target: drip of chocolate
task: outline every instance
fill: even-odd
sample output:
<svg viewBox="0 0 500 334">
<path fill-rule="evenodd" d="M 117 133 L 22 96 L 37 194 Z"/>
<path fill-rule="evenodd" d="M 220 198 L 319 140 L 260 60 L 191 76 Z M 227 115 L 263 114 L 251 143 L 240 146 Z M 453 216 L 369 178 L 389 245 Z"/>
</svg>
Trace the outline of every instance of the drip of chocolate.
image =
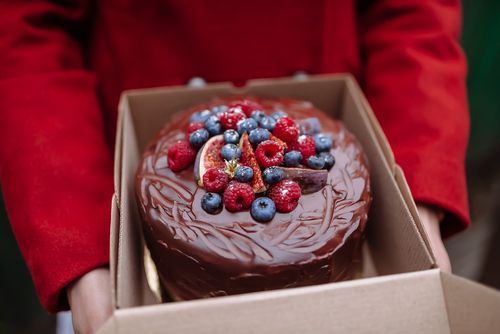
<svg viewBox="0 0 500 334">
<path fill-rule="evenodd" d="M 329 170 L 327 183 L 320 191 L 302 195 L 297 208 L 289 213 L 277 213 L 271 222 L 261 223 L 254 220 L 248 211 L 233 213 L 224 210 L 218 215 L 207 214 L 201 207 L 201 198 L 206 191 L 195 184 L 192 167 L 177 173 L 172 172 L 168 167 L 166 154 L 169 146 L 176 141 L 185 138 L 185 130 L 193 112 L 227 103 L 235 98 L 215 100 L 207 104 L 197 106 L 176 116 L 159 134 L 146 150 L 137 172 L 136 183 L 136 192 L 142 218 L 144 236 L 164 287 L 175 298 L 184 300 L 317 284 L 348 279 L 352 277 L 354 268 L 358 265 L 361 242 L 371 201 L 369 174 L 366 158 L 359 143 L 340 121 L 333 120 L 307 102 L 285 99 L 254 99 L 263 106 L 268 114 L 277 110 L 285 110 L 293 120 L 316 117 L 320 120 L 323 133 L 331 135 L 334 143 L 331 151 L 337 163 Z"/>
</svg>

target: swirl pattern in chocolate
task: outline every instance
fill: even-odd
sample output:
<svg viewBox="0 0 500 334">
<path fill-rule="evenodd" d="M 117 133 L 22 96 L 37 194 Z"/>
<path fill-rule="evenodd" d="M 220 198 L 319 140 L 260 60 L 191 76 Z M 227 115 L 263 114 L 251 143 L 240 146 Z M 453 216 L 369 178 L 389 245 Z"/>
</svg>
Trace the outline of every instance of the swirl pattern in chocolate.
<svg viewBox="0 0 500 334">
<path fill-rule="evenodd" d="M 225 98 L 195 107 L 178 115 L 166 125 L 145 151 L 136 176 L 136 191 L 142 217 L 144 235 L 163 285 L 175 298 L 190 299 L 317 284 L 351 278 L 354 262 L 358 261 L 359 250 L 371 200 L 369 173 L 366 158 L 359 143 L 340 121 L 333 120 L 307 102 L 287 99 L 254 99 L 262 105 L 268 113 L 278 110 L 284 110 L 294 119 L 317 117 L 321 120 L 322 132 L 332 135 L 334 143 L 331 152 L 337 161 L 329 172 L 327 184 L 320 191 L 302 196 L 296 209 L 289 213 L 278 213 L 270 223 L 261 223 L 254 220 L 248 211 L 231 213 L 224 209 L 220 214 L 212 215 L 202 210 L 200 202 L 205 190 L 198 187 L 194 180 L 193 167 L 174 174 L 168 167 L 166 154 L 169 146 L 177 140 L 185 138 L 185 130 L 192 112 L 227 103 L 235 98 Z"/>
</svg>

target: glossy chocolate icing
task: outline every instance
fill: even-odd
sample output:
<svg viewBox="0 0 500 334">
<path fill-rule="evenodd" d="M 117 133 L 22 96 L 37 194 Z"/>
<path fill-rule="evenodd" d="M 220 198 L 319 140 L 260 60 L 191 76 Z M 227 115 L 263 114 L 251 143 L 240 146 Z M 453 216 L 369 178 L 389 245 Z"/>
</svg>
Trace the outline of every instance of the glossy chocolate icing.
<svg viewBox="0 0 500 334">
<path fill-rule="evenodd" d="M 230 213 L 224 209 L 220 214 L 211 215 L 202 210 L 200 201 L 205 191 L 195 184 L 192 167 L 176 174 L 167 167 L 166 153 L 169 145 L 185 136 L 185 130 L 192 112 L 225 103 L 235 98 L 228 98 L 201 105 L 179 114 L 168 123 L 146 149 L 136 177 L 136 192 L 142 217 L 144 236 L 158 270 L 161 282 L 174 297 L 180 299 L 190 299 L 309 285 L 349 279 L 359 257 L 361 241 L 367 220 L 367 214 L 371 201 L 369 175 L 366 158 L 359 143 L 340 121 L 333 120 L 307 102 L 285 99 L 257 99 L 267 111 L 284 110 L 294 119 L 319 117 L 322 127 L 322 132 L 331 134 L 335 141 L 331 151 L 337 162 L 329 172 L 327 185 L 320 191 L 302 196 L 296 209 L 290 213 L 278 213 L 270 223 L 259 223 L 252 219 L 249 212 Z"/>
</svg>

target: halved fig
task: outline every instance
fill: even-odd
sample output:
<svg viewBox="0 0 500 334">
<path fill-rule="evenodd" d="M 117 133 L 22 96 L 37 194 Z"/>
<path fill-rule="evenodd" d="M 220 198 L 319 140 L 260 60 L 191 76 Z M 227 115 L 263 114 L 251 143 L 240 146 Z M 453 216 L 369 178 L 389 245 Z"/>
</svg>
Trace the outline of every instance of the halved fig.
<svg viewBox="0 0 500 334">
<path fill-rule="evenodd" d="M 302 194 L 307 194 L 316 192 L 322 189 L 326 185 L 328 177 L 328 170 L 316 170 L 304 168 L 294 168 L 281 167 L 285 173 L 285 178 L 290 179 L 298 183 L 301 188 Z"/>
<path fill-rule="evenodd" d="M 252 168 L 254 176 L 252 180 L 251 185 L 255 193 L 260 193 L 265 191 L 266 189 L 262 176 L 261 170 L 255 156 L 254 151 L 250 142 L 248 138 L 248 134 L 245 132 L 242 136 L 240 140 L 240 145 L 241 153 L 240 164 Z"/>
<path fill-rule="evenodd" d="M 194 168 L 194 174 L 195 180 L 201 188 L 203 186 L 203 176 L 208 168 L 225 168 L 225 162 L 220 153 L 222 147 L 224 143 L 223 135 L 218 135 L 209 139 L 202 147 L 199 151 L 196 157 Z"/>
</svg>

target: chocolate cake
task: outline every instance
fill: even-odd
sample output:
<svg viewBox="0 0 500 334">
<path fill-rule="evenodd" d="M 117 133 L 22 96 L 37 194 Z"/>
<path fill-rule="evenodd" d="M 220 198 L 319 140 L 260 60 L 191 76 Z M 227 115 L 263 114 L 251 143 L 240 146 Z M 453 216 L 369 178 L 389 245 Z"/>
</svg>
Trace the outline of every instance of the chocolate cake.
<svg viewBox="0 0 500 334">
<path fill-rule="evenodd" d="M 332 119 L 308 102 L 288 99 L 273 99 L 249 97 L 230 97 L 216 99 L 177 114 L 165 126 L 145 150 L 136 175 L 136 191 L 145 239 L 163 286 L 174 298 L 184 300 L 310 285 L 350 279 L 357 264 L 371 200 L 368 164 L 360 144 L 340 121 Z"/>
</svg>

